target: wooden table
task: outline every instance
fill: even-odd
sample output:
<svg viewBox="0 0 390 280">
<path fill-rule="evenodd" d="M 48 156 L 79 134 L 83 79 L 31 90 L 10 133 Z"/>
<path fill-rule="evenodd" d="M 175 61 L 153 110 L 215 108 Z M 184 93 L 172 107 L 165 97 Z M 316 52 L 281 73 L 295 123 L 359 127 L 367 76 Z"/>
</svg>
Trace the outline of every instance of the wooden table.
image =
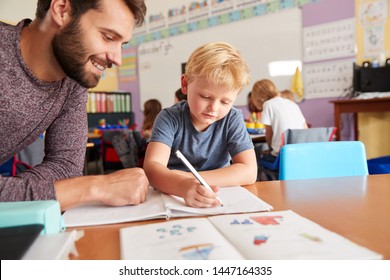
<svg viewBox="0 0 390 280">
<path fill-rule="evenodd" d="M 265 133 L 261 133 L 263 134 L 249 134 L 254 144 L 255 143 L 261 143 L 266 141 L 265 138 Z"/>
<path fill-rule="evenodd" d="M 334 104 L 334 124 L 337 128 L 336 135 L 336 140 L 340 140 L 341 124 L 341 113 L 354 113 L 354 130 L 355 140 L 359 139 L 358 138 L 358 131 L 357 112 L 379 112 L 390 111 L 390 96 L 385 98 L 361 99 L 349 99 L 335 100 L 329 101 Z"/>
<path fill-rule="evenodd" d="M 92 132 L 88 132 L 88 139 L 97 139 L 102 138 L 102 135 L 99 133 Z"/>
<path fill-rule="evenodd" d="M 245 187 L 250 191 L 274 207 L 274 211 L 291 210 L 332 231 L 337 233 L 358 244 L 383 255 L 384 259 L 390 259 L 390 174 L 364 176 L 282 181 L 262 181 Z M 78 228 L 84 230 L 85 236 L 75 243 L 80 256 L 76 259 L 120 259 L 119 228 L 150 223 L 165 222 L 162 220 L 147 221 L 109 225 Z"/>
</svg>

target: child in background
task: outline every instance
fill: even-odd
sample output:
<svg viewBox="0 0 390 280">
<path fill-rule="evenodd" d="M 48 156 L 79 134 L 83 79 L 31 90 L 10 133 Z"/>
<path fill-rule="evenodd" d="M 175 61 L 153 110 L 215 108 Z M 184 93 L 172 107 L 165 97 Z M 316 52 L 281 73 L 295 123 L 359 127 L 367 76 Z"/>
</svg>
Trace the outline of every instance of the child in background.
<svg viewBox="0 0 390 280">
<path fill-rule="evenodd" d="M 286 98 L 294 102 L 295 102 L 294 96 L 293 92 L 287 89 L 283 90 L 281 92 L 281 97 Z"/>
<path fill-rule="evenodd" d="M 247 65 L 237 50 L 227 43 L 219 42 L 204 45 L 196 49 L 191 55 L 186 65 L 185 72 L 181 78 L 182 92 L 187 95 L 187 102 L 180 102 L 169 108 L 165 108 L 156 119 L 145 158 L 144 169 L 151 185 L 163 192 L 184 198 L 187 205 L 194 207 L 212 207 L 220 204 L 214 192 L 208 190 L 200 184 L 194 176 L 174 154 L 179 149 L 198 171 L 208 184 L 216 191 L 221 187 L 251 184 L 255 182 L 257 174 L 257 164 L 252 141 L 247 132 L 241 111 L 232 106 L 242 88 L 249 83 L 249 75 Z"/>
<path fill-rule="evenodd" d="M 266 141 L 270 150 L 263 152 L 262 159 L 270 161 L 274 161 L 279 153 L 281 142 L 282 133 L 288 129 L 300 129 L 307 128 L 306 121 L 298 105 L 287 98 L 282 98 L 280 93 L 272 81 L 265 79 L 258 81 L 253 85 L 252 93 L 253 101 L 258 110 L 262 110 L 261 121 L 265 126 Z"/>
<path fill-rule="evenodd" d="M 253 112 L 255 114 L 256 118 L 259 122 L 261 114 L 261 111 L 257 109 L 253 102 L 252 97 L 252 92 L 249 92 L 247 98 L 247 105 L 249 113 L 250 114 L 246 120 L 248 122 L 253 122 L 255 121 L 252 116 L 253 116 Z"/>
<path fill-rule="evenodd" d="M 179 89 L 175 91 L 174 104 L 178 103 L 179 102 L 185 100 L 187 100 L 187 95 L 185 95 L 182 91 L 180 87 Z"/>
<path fill-rule="evenodd" d="M 296 101 L 294 97 L 294 93 L 290 90 L 286 89 L 281 91 L 281 97 L 286 98 L 296 103 Z M 306 120 L 307 126 L 309 128 L 313 126 L 308 122 Z"/>
<path fill-rule="evenodd" d="M 144 104 L 144 111 L 143 109 L 144 116 L 144 120 L 142 130 L 143 128 L 142 135 L 147 141 L 150 137 L 154 122 L 158 114 L 162 109 L 162 106 L 160 102 L 156 99 L 149 99 L 151 100 L 147 100 Z"/>
</svg>

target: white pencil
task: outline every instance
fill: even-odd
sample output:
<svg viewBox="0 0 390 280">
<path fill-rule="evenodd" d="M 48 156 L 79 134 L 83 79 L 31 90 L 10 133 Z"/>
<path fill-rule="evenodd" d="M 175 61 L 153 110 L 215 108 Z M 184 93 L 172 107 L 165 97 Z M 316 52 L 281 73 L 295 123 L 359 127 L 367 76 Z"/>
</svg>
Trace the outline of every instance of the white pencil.
<svg viewBox="0 0 390 280">
<path fill-rule="evenodd" d="M 185 164 L 196 178 L 205 188 L 211 191 L 213 191 L 211 187 L 208 184 L 195 169 L 192 165 L 186 158 L 178 149 L 176 152 L 176 156 Z M 218 197 L 217 198 L 220 202 L 221 206 L 223 206 L 222 200 Z"/>
</svg>

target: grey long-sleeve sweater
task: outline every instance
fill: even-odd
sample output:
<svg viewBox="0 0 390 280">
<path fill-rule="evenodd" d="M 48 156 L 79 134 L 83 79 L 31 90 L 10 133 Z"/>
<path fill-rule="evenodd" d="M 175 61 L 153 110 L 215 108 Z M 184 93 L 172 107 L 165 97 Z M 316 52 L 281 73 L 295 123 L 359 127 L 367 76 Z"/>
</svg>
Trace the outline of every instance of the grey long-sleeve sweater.
<svg viewBox="0 0 390 280">
<path fill-rule="evenodd" d="M 87 139 L 87 119 L 86 110 L 87 90 L 68 77 L 60 81 L 50 83 L 41 81 L 35 77 L 24 62 L 21 55 L 20 42 L 20 36 L 22 28 L 30 23 L 30 20 L 23 20 L 16 27 L 0 22 L 0 165 L 22 149 L 33 142 L 45 131 L 45 156 L 42 163 L 16 177 L 0 177 L 0 201 L 46 200 L 51 199 L 56 199 L 54 188 L 54 180 L 74 177 L 82 175 L 83 164 Z"/>
</svg>

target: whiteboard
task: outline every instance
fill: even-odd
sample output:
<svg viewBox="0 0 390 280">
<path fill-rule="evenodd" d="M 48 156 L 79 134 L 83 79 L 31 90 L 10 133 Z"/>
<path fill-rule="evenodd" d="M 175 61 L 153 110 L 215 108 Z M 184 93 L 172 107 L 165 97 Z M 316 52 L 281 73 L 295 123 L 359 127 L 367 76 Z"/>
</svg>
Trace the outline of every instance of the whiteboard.
<svg viewBox="0 0 390 280">
<path fill-rule="evenodd" d="M 246 105 L 247 95 L 256 81 L 264 78 L 273 80 L 280 91 L 291 87 L 292 76 L 270 77 L 268 70 L 268 64 L 273 61 L 288 60 L 302 60 L 302 23 L 301 10 L 297 8 L 291 8 L 272 14 L 268 14 L 192 32 L 138 45 L 138 63 L 141 109 L 146 100 L 153 98 L 159 99 L 164 108 L 172 105 L 174 101 L 174 92 L 180 87 L 181 65 L 186 62 L 189 56 L 195 48 L 208 42 L 219 41 L 228 42 L 238 49 L 248 64 L 252 78 L 250 85 L 243 89 L 235 102 L 235 106 Z"/>
</svg>

